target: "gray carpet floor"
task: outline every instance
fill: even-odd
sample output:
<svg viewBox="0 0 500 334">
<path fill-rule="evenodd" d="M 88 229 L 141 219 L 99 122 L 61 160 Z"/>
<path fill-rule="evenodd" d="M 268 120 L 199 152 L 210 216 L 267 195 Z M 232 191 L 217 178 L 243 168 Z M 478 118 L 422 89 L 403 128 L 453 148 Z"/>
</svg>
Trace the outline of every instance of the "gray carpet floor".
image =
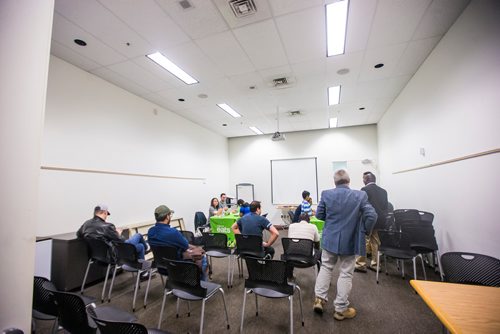
<svg viewBox="0 0 500 334">
<path fill-rule="evenodd" d="M 333 317 L 336 280 L 338 276 L 338 268 L 331 284 L 329 294 L 329 302 L 323 315 L 315 314 L 312 310 L 314 295 L 315 273 L 313 268 L 295 269 L 297 284 L 301 287 L 302 293 L 305 327 L 301 326 L 298 294 L 294 299 L 294 333 L 441 333 L 441 323 L 410 286 L 409 281 L 413 274 L 411 262 L 406 263 L 406 279 L 402 279 L 393 261 L 388 260 L 388 276 L 381 272 L 378 285 L 375 278 L 376 273 L 370 270 L 366 273 L 354 273 L 352 290 L 349 299 L 351 304 L 357 311 L 357 317 L 336 322 Z M 214 259 L 212 281 L 221 284 L 224 289 L 229 316 L 230 330 L 226 329 L 222 299 L 219 293 L 206 303 L 204 333 L 239 333 L 243 301 L 244 279 L 238 277 L 238 270 L 236 265 L 233 288 L 227 288 L 227 259 Z M 287 333 L 289 329 L 289 299 L 275 299 L 259 298 L 259 316 L 255 315 L 255 297 L 248 294 L 245 313 L 244 333 Z M 181 301 L 179 318 L 176 318 L 176 299 L 172 295 L 167 298 L 161 329 L 174 333 L 197 333 L 199 329 L 201 306 L 201 302 L 191 302 L 191 314 L 188 318 L 186 301 Z M 146 289 L 146 282 L 142 283 L 138 296 L 135 314 L 141 323 L 150 328 L 157 328 L 163 294 L 163 287 L 158 274 L 152 279 L 147 308 L 143 307 L 144 293 Z M 130 273 L 123 273 L 117 277 L 113 291 L 111 305 L 132 312 L 133 287 L 134 281 Z M 100 299 L 102 282 L 86 289 L 84 294 Z M 37 333 L 49 333 L 51 324 L 47 322 L 37 321 Z M 426 267 L 428 279 L 438 281 L 439 277 L 432 268 Z M 281 242 L 279 238 L 275 245 L 276 252 L 275 259 L 279 258 L 282 253 Z M 419 279 L 424 279 L 418 261 L 417 274 Z M 288 231 L 282 230 L 279 237 L 286 237 Z"/>
</svg>

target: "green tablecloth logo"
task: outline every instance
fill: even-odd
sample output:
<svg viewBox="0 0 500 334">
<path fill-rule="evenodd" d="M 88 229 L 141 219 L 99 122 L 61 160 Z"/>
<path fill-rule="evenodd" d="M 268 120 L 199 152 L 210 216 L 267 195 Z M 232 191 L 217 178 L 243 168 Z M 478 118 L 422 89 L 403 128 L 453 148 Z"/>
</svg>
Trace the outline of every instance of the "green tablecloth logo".
<svg viewBox="0 0 500 334">
<path fill-rule="evenodd" d="M 216 233 L 220 233 L 229 234 L 231 231 L 231 229 L 225 226 L 217 225 L 216 228 Z"/>
</svg>

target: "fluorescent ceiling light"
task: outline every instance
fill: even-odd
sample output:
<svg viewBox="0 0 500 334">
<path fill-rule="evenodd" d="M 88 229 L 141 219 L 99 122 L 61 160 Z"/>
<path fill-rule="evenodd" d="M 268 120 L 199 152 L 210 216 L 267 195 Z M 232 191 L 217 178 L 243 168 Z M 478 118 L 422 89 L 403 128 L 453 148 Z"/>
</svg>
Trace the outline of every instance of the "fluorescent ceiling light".
<svg viewBox="0 0 500 334">
<path fill-rule="evenodd" d="M 329 123 L 329 127 L 332 128 L 336 128 L 338 123 L 338 121 L 337 117 L 332 117 L 334 118 L 330 118 Z"/>
<path fill-rule="evenodd" d="M 219 107 L 229 114 L 233 117 L 236 118 L 241 117 L 241 115 L 228 105 L 224 103 L 220 104 L 217 104 L 218 108 Z"/>
<path fill-rule="evenodd" d="M 340 92 L 341 86 L 335 86 L 333 87 L 329 87 L 328 90 L 328 102 L 329 106 L 339 104 L 340 100 Z"/>
<path fill-rule="evenodd" d="M 263 135 L 263 132 L 256 127 L 252 126 L 248 127 L 255 133 L 258 135 Z"/>
<path fill-rule="evenodd" d="M 165 69 L 178 78 L 184 82 L 189 85 L 194 84 L 199 82 L 192 77 L 172 62 L 162 54 L 159 52 L 151 54 L 145 56 L 150 59 Z"/>
<path fill-rule="evenodd" d="M 344 0 L 342 1 L 338 1 L 327 5 L 326 8 L 327 32 L 327 57 L 344 54 L 345 46 L 346 28 L 347 24 L 348 4 L 348 0 Z"/>
</svg>

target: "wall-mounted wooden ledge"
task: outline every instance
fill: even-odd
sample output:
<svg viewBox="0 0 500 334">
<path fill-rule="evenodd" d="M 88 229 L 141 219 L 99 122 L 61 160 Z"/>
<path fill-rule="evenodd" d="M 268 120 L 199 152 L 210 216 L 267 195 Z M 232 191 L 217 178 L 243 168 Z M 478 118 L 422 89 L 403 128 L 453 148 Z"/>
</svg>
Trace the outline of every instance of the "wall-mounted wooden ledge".
<svg viewBox="0 0 500 334">
<path fill-rule="evenodd" d="M 115 171 L 97 170 L 85 169 L 71 168 L 48 166 L 41 166 L 40 168 L 43 170 L 61 171 L 68 172 L 91 173 L 97 174 L 120 175 L 124 176 L 147 177 L 152 178 L 171 179 L 192 180 L 205 181 L 207 178 L 199 177 L 192 177 L 174 176 L 160 175 L 148 174 L 132 173 Z"/>
<path fill-rule="evenodd" d="M 500 153 L 500 148 L 490 150 L 477 153 L 460 157 L 430 164 L 417 167 L 409 169 L 393 172 L 393 174 L 397 174 L 404 173 L 417 170 L 434 167 L 437 166 L 456 162 L 465 160 L 479 157 L 492 154 Z"/>
</svg>

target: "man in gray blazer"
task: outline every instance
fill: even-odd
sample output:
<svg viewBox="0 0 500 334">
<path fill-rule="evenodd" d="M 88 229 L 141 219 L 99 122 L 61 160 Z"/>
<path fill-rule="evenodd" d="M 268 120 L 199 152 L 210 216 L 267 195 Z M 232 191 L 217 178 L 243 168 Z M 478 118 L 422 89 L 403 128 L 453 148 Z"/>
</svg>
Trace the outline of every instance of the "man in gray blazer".
<svg viewBox="0 0 500 334">
<path fill-rule="evenodd" d="M 350 178 L 346 171 L 342 169 L 335 172 L 334 181 L 336 188 L 323 191 L 316 212 L 316 217 L 325 221 L 322 236 L 322 265 L 316 280 L 315 291 L 316 298 L 314 304 L 314 312 L 323 313 L 323 308 L 327 301 L 329 287 L 333 274 L 335 263 L 340 262 L 340 272 L 337 284 L 337 293 L 334 303 L 335 310 L 334 315 L 335 320 L 343 320 L 347 318 L 353 318 L 356 314 L 356 310 L 349 306 L 348 298 L 352 285 L 352 278 L 355 265 L 355 254 L 365 255 L 365 235 L 370 233 L 377 219 L 377 215 L 374 209 L 369 203 L 367 193 L 349 188 Z"/>
</svg>

